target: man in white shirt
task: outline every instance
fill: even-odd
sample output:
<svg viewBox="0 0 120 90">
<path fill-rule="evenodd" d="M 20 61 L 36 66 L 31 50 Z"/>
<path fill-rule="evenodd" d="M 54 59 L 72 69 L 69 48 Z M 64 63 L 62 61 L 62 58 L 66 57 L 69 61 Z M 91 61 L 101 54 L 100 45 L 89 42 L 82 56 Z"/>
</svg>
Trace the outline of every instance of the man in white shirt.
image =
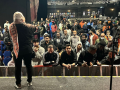
<svg viewBox="0 0 120 90">
<path fill-rule="evenodd" d="M 4 23 L 4 29 L 7 25 L 8 30 L 10 28 L 8 28 L 10 24 L 9 25 L 9 21 L 6 21 L 5 25 Z"/>
</svg>

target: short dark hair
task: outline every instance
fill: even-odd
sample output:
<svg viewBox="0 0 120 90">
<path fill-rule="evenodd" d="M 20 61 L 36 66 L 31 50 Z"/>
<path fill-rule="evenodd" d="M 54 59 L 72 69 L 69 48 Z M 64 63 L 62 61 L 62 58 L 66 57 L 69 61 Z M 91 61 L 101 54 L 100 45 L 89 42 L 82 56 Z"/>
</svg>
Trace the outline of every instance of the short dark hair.
<svg viewBox="0 0 120 90">
<path fill-rule="evenodd" d="M 97 50 L 96 45 L 90 45 L 89 50 L 90 51 L 96 50 L 96 48 Z"/>
<path fill-rule="evenodd" d="M 66 47 L 70 46 L 70 44 L 66 44 Z"/>
<path fill-rule="evenodd" d="M 60 52 L 63 48 L 63 45 L 61 44 L 60 45 L 59 43 L 58 48 Z"/>
<path fill-rule="evenodd" d="M 86 37 L 84 38 L 87 38 L 87 35 L 84 33 L 81 35 Z"/>
<path fill-rule="evenodd" d="M 53 48 L 53 45 L 49 45 L 48 48 Z"/>
<path fill-rule="evenodd" d="M 39 42 L 39 40 L 38 39 L 34 39 L 33 42 Z"/>
<path fill-rule="evenodd" d="M 45 35 L 44 38 L 49 37 L 49 35 Z"/>
</svg>

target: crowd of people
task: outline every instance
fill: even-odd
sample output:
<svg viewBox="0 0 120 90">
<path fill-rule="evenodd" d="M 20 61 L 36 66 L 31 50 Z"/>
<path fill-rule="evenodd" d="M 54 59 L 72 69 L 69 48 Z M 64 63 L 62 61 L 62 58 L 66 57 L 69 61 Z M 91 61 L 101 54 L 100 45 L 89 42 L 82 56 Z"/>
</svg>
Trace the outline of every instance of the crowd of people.
<svg viewBox="0 0 120 90">
<path fill-rule="evenodd" d="M 74 21 L 70 21 L 69 19 L 61 17 L 60 19 L 56 18 L 48 19 L 48 18 L 44 21 L 42 17 L 40 21 L 31 23 L 36 27 L 36 31 L 33 33 L 33 37 L 32 44 L 33 48 L 34 55 L 33 53 L 32 65 L 45 65 L 43 66 L 50 65 L 55 66 L 59 65 L 67 67 L 69 69 L 73 66 L 77 65 L 82 66 L 89 66 L 98 65 L 98 66 L 106 64 L 106 65 L 110 65 L 112 60 L 112 55 L 113 51 L 112 48 L 113 42 L 113 38 L 115 38 L 116 42 L 114 46 L 115 46 L 114 55 L 115 61 L 114 59 L 114 64 L 119 64 L 120 56 L 119 58 L 120 52 L 119 54 L 120 46 L 120 23 L 118 19 L 111 20 L 109 17 L 105 19 L 107 20 L 94 20 L 86 21 L 84 20 L 80 21 L 76 19 Z M 9 66 L 13 66 L 14 64 L 14 60 L 12 56 L 13 47 L 10 35 L 9 34 L 9 21 L 5 21 L 7 22 L 4 25 L 4 30 L 0 25 L 0 40 L 5 42 L 2 44 L 0 43 L 2 47 L 1 50 L 3 54 L 1 59 L 1 65 L 4 65 L 3 61 L 4 59 L 4 51 L 9 50 L 7 51 L 11 51 L 11 59 L 8 63 L 7 65 Z"/>
</svg>

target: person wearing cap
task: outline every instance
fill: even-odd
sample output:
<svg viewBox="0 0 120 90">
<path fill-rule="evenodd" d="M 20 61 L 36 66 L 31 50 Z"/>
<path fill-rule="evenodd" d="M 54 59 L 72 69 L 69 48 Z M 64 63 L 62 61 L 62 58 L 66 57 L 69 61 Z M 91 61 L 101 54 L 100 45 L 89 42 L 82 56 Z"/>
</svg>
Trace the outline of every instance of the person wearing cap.
<svg viewBox="0 0 120 90">
<path fill-rule="evenodd" d="M 88 50 L 86 50 L 82 52 L 81 53 L 78 59 L 77 65 L 78 64 L 80 66 L 86 67 L 89 66 L 93 66 L 94 62 L 95 63 L 96 58 L 97 54 L 96 56 L 96 51 L 97 49 L 95 45 L 91 45 Z"/>
<path fill-rule="evenodd" d="M 46 66 L 48 65 L 57 66 L 59 61 L 59 56 L 58 52 L 54 51 L 53 46 L 54 45 L 49 45 L 48 48 L 48 50 L 44 53 L 43 58 L 43 65 Z"/>
<path fill-rule="evenodd" d="M 97 39 L 95 43 L 95 45 L 98 45 L 100 41 L 105 41 L 106 45 L 108 44 L 108 40 L 105 38 L 105 34 L 103 33 L 102 32 L 100 38 Z"/>
<path fill-rule="evenodd" d="M 35 54 L 35 58 L 32 58 L 32 65 L 42 65 L 43 63 L 43 54 L 45 53 L 45 49 L 39 45 L 39 41 L 35 39 L 34 41 L 33 39 L 33 47 L 32 48 Z"/>
<path fill-rule="evenodd" d="M 43 38 L 40 42 L 40 46 L 45 40 L 45 37 L 48 36 L 49 38 L 49 34 L 48 33 L 44 33 Z"/>
<path fill-rule="evenodd" d="M 71 69 L 71 67 L 74 67 L 77 63 L 77 58 L 76 54 L 72 49 L 70 45 L 71 44 L 67 44 L 65 50 L 66 51 L 63 51 L 62 55 L 61 53 L 61 58 L 60 65 L 67 68 L 67 69 Z"/>
<path fill-rule="evenodd" d="M 107 56 L 109 50 L 105 49 L 106 43 L 105 41 L 100 41 L 98 45 L 97 52 L 96 50 L 97 56 L 95 64 L 97 64 L 99 67 L 101 64 L 101 62 L 103 58 Z"/>
<path fill-rule="evenodd" d="M 89 36 L 89 40 L 88 40 L 90 44 L 91 45 L 95 45 L 95 43 L 98 38 L 98 37 L 95 33 L 95 29 L 92 28 L 90 31 L 91 36 L 90 34 Z"/>
<path fill-rule="evenodd" d="M 87 35 L 86 34 L 82 34 L 81 37 L 82 46 L 84 50 L 88 50 L 90 46 L 89 42 L 87 40 Z"/>
</svg>

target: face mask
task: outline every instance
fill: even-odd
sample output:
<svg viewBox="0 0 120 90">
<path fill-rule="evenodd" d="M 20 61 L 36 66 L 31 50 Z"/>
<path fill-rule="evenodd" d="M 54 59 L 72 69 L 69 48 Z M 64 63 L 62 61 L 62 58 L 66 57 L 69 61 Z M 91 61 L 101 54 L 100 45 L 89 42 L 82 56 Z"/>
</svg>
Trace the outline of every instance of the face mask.
<svg viewBox="0 0 120 90">
<path fill-rule="evenodd" d="M 101 37 L 101 39 L 104 39 L 104 37 Z"/>
</svg>

